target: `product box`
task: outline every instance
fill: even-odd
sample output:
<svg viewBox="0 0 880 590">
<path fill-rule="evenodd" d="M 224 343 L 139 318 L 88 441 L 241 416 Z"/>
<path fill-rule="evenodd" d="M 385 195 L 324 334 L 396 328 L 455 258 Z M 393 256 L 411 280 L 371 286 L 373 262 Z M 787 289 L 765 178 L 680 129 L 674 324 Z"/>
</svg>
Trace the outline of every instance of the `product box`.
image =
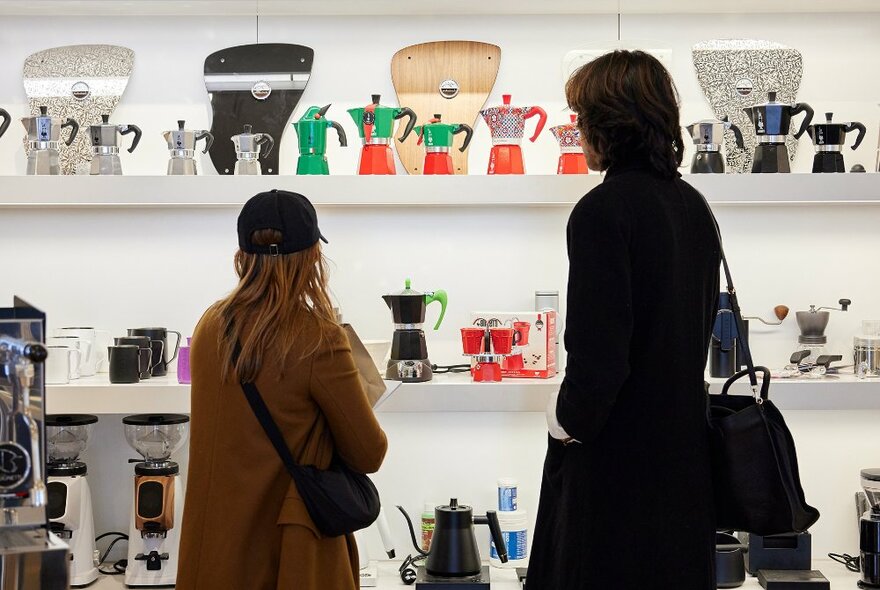
<svg viewBox="0 0 880 590">
<path fill-rule="evenodd" d="M 528 324 L 527 344 L 519 345 L 514 349 L 517 354 L 507 357 L 502 365 L 502 376 L 506 378 L 553 378 L 557 373 L 556 345 L 557 335 L 557 313 L 553 309 L 544 311 L 496 312 L 471 312 L 472 325 L 479 327 L 504 327 L 515 328 L 520 334 L 527 330 L 523 324 Z"/>
</svg>

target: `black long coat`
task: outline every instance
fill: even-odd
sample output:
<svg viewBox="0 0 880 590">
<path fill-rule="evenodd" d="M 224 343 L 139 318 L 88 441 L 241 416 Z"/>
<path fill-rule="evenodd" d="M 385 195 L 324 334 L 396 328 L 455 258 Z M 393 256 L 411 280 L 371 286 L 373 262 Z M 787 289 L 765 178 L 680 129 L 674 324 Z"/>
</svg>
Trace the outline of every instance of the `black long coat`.
<svg viewBox="0 0 880 590">
<path fill-rule="evenodd" d="M 719 289 L 720 249 L 710 216 L 699 194 L 680 178 L 664 179 L 643 165 L 609 169 L 604 181 L 576 205 L 568 224 L 569 276 L 565 341 L 569 360 L 557 403 L 557 419 L 577 443 L 564 445 L 550 437 L 527 581 L 528 590 L 634 590 L 648 587 L 666 590 L 714 590 L 714 524 L 703 373 Z"/>
</svg>

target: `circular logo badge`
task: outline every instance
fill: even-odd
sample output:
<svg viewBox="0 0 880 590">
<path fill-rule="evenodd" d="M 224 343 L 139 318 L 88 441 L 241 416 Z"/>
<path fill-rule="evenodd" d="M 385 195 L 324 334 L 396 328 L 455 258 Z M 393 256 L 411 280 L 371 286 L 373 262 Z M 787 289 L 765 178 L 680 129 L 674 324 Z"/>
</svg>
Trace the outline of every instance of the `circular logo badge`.
<svg viewBox="0 0 880 590">
<path fill-rule="evenodd" d="M 0 443 L 0 489 L 5 490 L 13 489 L 21 485 L 26 480 L 30 473 L 31 466 L 30 457 L 23 447 L 16 443 L 12 442 Z"/>
<path fill-rule="evenodd" d="M 260 82 L 255 83 L 251 90 L 251 92 L 255 99 L 259 100 L 263 100 L 267 99 L 270 95 L 272 91 L 271 87 L 268 83 L 263 81 L 258 81 Z"/>
<path fill-rule="evenodd" d="M 373 125 L 375 121 L 375 114 L 370 111 L 365 111 L 363 115 L 362 120 L 364 125 Z"/>
<path fill-rule="evenodd" d="M 439 87 L 439 91 L 442 96 L 447 99 L 451 99 L 458 95 L 460 89 L 458 84 L 455 80 L 451 79 L 446 79 L 440 83 Z"/>
<path fill-rule="evenodd" d="M 80 81 L 73 84 L 71 88 L 71 92 L 73 97 L 79 100 L 83 100 L 89 96 L 91 92 L 90 88 L 87 83 Z"/>
<path fill-rule="evenodd" d="M 752 80 L 746 78 L 742 78 L 736 82 L 735 91 L 741 96 L 748 96 L 753 92 L 754 86 Z"/>
</svg>

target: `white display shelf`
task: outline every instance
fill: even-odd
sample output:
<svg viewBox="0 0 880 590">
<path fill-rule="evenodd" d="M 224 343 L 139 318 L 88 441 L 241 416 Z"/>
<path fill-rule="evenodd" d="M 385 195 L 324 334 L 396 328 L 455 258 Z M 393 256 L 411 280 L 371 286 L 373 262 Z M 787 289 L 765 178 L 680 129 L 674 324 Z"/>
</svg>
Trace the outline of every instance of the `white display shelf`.
<svg viewBox="0 0 880 590">
<path fill-rule="evenodd" d="M 75 413 L 108 414 L 165 413 L 190 413 L 190 389 L 188 385 L 179 385 L 175 373 L 160 377 L 154 377 L 136 384 L 110 384 L 108 374 L 99 374 L 95 376 L 77 379 L 66 385 L 48 385 L 46 389 L 46 402 L 47 414 Z"/>
<path fill-rule="evenodd" d="M 771 379 L 770 398 L 779 409 L 788 410 L 880 410 L 880 379 L 874 378 L 860 380 L 850 373 L 833 376 L 827 376 L 821 379 L 798 378 L 792 379 Z M 731 389 L 732 394 L 747 394 L 751 392 L 747 376 L 737 382 Z M 713 378 L 709 380 L 711 393 L 720 393 L 724 379 Z"/>
<path fill-rule="evenodd" d="M 586 176 L 529 175 L 521 176 L 353 176 L 216 176 L 0 176 L 0 208 L 238 208 L 254 193 L 275 188 L 301 192 L 320 207 L 537 207 L 571 207 L 587 192 L 602 182 L 602 174 L 591 174 Z M 714 206 L 847 205 L 880 204 L 880 173 L 860 174 L 795 174 L 687 175 L 686 180 L 702 191 Z"/>
<path fill-rule="evenodd" d="M 363 16 L 404 15 L 506 15 L 599 14 L 665 14 L 780 13 L 829 13 L 880 12 L 876 0 L 774 0 L 741 0 L 735 3 L 709 2 L 702 0 L 546 0 L 539 2 L 528 0 L 446 0 L 442 2 L 413 2 L 409 0 L 29 0 L 1 0 L 0 15 L 27 15 L 40 14 L 96 16 L 135 16 L 158 15 L 276 16 L 281 15 L 306 16 L 339 15 Z"/>
</svg>

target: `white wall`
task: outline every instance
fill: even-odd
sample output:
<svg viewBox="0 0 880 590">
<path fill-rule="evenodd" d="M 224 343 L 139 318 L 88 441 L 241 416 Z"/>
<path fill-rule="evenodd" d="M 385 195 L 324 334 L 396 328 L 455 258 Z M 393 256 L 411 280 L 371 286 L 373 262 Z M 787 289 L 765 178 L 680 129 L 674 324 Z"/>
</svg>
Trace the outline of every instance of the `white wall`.
<svg viewBox="0 0 880 590">
<path fill-rule="evenodd" d="M 127 327 L 155 323 L 190 333 L 202 310 L 234 285 L 230 258 L 235 248 L 235 211 L 227 210 L 3 210 L 0 214 L 0 245 L 8 255 L 0 285 L 0 303 L 18 293 L 48 310 L 51 327 L 89 322 L 119 333 Z M 331 241 L 326 251 L 334 263 L 333 288 L 345 316 L 365 338 L 389 338 L 389 315 L 379 295 L 400 288 L 406 276 L 416 288 L 449 290 L 451 306 L 442 330 L 428 336 L 434 362 L 457 362 L 456 331 L 473 308 L 530 309 L 534 289 L 566 289 L 564 228 L 568 212 L 558 209 L 377 209 L 365 207 L 320 210 L 322 228 Z M 579 45 L 618 38 L 617 16 L 558 17 L 332 18 L 261 18 L 259 40 L 303 43 L 317 50 L 314 74 L 295 117 L 308 105 L 334 103 L 329 115 L 356 135 L 345 109 L 366 103 L 371 93 L 382 92 L 384 104 L 396 104 L 388 70 L 391 55 L 404 45 L 432 39 L 471 38 L 500 44 L 503 63 L 489 104 L 498 104 L 502 93 L 512 92 L 515 102 L 543 105 L 553 124 L 566 120 L 561 85 L 561 56 Z M 134 75 L 113 120 L 140 125 L 146 135 L 136 153 L 121 155 L 126 174 L 163 174 L 167 155 L 160 133 L 184 117 L 192 127 L 209 127 L 210 113 L 201 75 L 204 56 L 221 47 L 257 41 L 255 19 L 203 18 L 72 19 L 1 17 L 0 22 L 0 104 L 18 118 L 26 113 L 20 66 L 27 55 L 51 45 L 94 42 L 123 44 L 136 50 Z M 718 210 L 732 267 L 747 313 L 770 315 L 773 306 L 783 302 L 795 310 L 852 298 L 852 311 L 831 317 L 830 344 L 845 352 L 860 319 L 880 317 L 875 256 L 879 211 L 874 207 L 723 208 Z M 803 51 L 805 68 L 800 97 L 820 113 L 832 109 L 840 119 L 860 119 L 870 128 L 867 140 L 847 161 L 872 164 L 880 115 L 876 59 L 880 52 L 880 15 L 626 16 L 620 20 L 623 38 L 655 39 L 674 49 L 672 70 L 682 95 L 683 123 L 710 115 L 690 66 L 689 46 L 710 37 L 758 37 L 785 42 Z M 378 480 L 387 505 L 402 503 L 417 514 L 424 500 L 445 501 L 451 494 L 480 507 L 492 507 L 495 477 L 511 475 L 520 479 L 522 504 L 535 515 L 545 440 L 543 417 L 538 414 L 380 414 L 392 446 Z M 815 556 L 831 550 L 856 551 L 851 494 L 858 488 L 858 468 L 880 464 L 879 412 L 789 412 L 787 416 L 798 443 L 804 483 L 810 500 L 824 513 L 814 532 Z M 118 416 L 105 416 L 97 428 L 94 446 L 88 453 L 100 531 L 126 528 L 129 467 Z M 792 318 L 783 327 L 763 331 L 752 340 L 758 360 L 780 367 L 794 346 L 797 330 Z M 535 144 L 524 147 L 530 173 L 554 173 L 557 148 L 547 132 Z M 25 162 L 15 125 L 0 142 L 0 174 L 23 174 Z M 472 174 L 485 170 L 489 143 L 483 123 L 477 127 L 470 157 Z M 356 166 L 357 148 L 330 147 L 331 167 L 335 173 L 351 173 Z M 281 146 L 283 173 L 292 173 L 296 152 L 293 133 L 287 132 Z M 811 149 L 804 138 L 795 170 L 809 171 Z M 390 514 L 400 550 L 405 550 L 403 523 Z M 212 171 L 207 157 L 202 170 Z"/>
</svg>

